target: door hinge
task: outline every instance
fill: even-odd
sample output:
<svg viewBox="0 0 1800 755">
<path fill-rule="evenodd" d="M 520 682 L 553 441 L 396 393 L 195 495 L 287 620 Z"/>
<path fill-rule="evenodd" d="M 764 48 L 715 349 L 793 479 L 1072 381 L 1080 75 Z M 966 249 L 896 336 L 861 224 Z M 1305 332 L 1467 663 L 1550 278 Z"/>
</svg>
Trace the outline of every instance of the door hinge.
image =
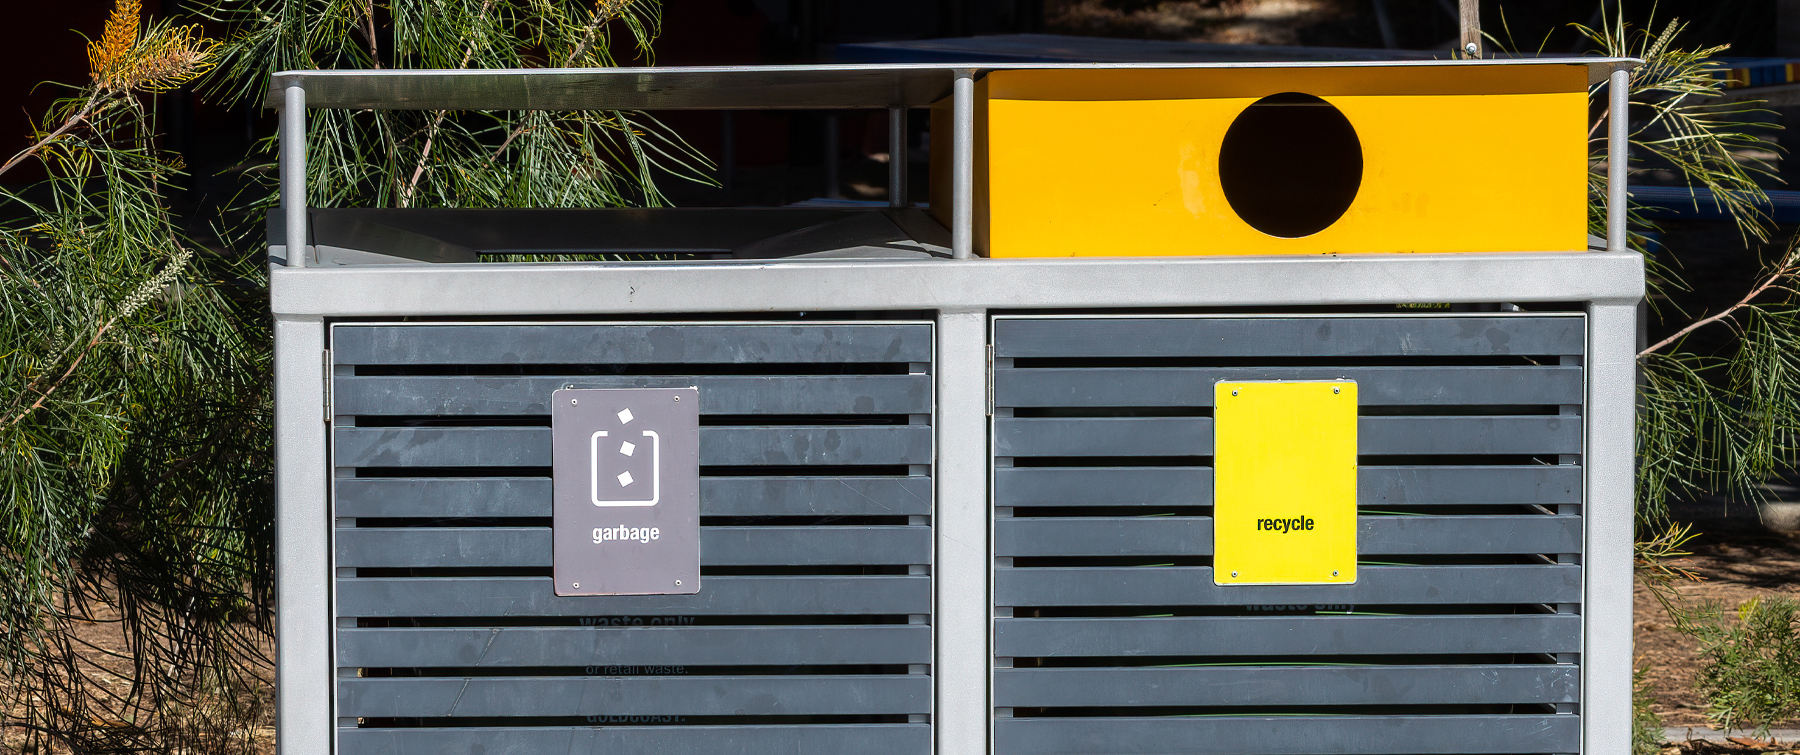
<svg viewBox="0 0 1800 755">
<path fill-rule="evenodd" d="M 986 387 L 986 415 L 992 417 L 995 412 L 995 390 L 994 347 L 989 343 L 986 347 L 986 375 L 985 379 Z"/>
<path fill-rule="evenodd" d="M 323 421 L 328 425 L 332 422 L 333 414 L 332 402 L 333 367 L 331 350 L 327 349 L 322 351 L 323 401 Z"/>
</svg>

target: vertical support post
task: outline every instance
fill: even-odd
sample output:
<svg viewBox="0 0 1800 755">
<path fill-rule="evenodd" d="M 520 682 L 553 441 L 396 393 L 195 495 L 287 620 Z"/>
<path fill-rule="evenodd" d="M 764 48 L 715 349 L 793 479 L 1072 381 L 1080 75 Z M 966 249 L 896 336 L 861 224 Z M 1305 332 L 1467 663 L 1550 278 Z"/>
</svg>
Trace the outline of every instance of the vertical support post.
<svg viewBox="0 0 1800 755">
<path fill-rule="evenodd" d="M 284 210 L 287 265 L 293 267 L 306 267 L 307 214 L 306 97 L 304 87 L 297 81 L 290 81 L 284 90 L 284 105 L 281 116 L 279 144 L 280 199 Z"/>
<path fill-rule="evenodd" d="M 1629 755 L 1631 742 L 1633 637 L 1633 573 L 1637 310 L 1635 301 L 1593 302 L 1588 308 L 1588 355 L 1586 409 L 1583 566 L 1584 575 L 1581 701 L 1584 755 Z"/>
<path fill-rule="evenodd" d="M 278 691 L 276 700 L 278 755 L 310 755 L 333 752 L 333 710 L 334 662 L 332 650 L 331 584 L 328 491 L 327 426 L 322 417 L 327 365 L 322 361 L 326 349 L 325 326 L 318 316 L 277 316 L 275 323 L 275 462 L 277 598 L 276 620 Z"/>
<path fill-rule="evenodd" d="M 952 108 L 952 228 L 952 257 L 956 259 L 973 259 L 974 127 L 974 69 L 957 69 L 955 73 Z"/>
<path fill-rule="evenodd" d="M 1624 755 L 1629 752 L 1632 711 L 1632 639 L 1635 443 L 1639 301 L 1593 303 L 1588 310 L 1588 367 L 1584 544 L 1584 576 L 1582 682 L 1583 753 L 1587 755 Z M 1630 71 L 1618 68 L 1609 75 L 1607 247 L 1610 252 L 1628 252 L 1626 221 Z"/>
<path fill-rule="evenodd" d="M 1629 159 L 1629 111 L 1630 71 L 1622 68 L 1610 73 L 1608 88 L 1609 92 L 1607 164 L 1607 247 L 1609 251 L 1623 252 L 1629 248 L 1626 224 L 1628 163 Z"/>
<path fill-rule="evenodd" d="M 1480 58 L 1482 49 L 1481 29 L 1479 13 L 1479 0 L 1460 0 L 1459 9 L 1460 49 L 1467 58 Z"/>
<path fill-rule="evenodd" d="M 934 512 L 934 611 L 935 745 L 937 755 L 986 755 L 991 711 L 988 691 L 990 660 L 989 540 L 987 406 L 987 315 L 981 308 L 941 311 L 937 324 L 936 403 L 936 502 Z"/>
<path fill-rule="evenodd" d="M 903 106 L 888 107 L 889 205 L 896 208 L 909 206 L 907 191 L 908 174 L 907 149 L 907 108 Z"/>
</svg>

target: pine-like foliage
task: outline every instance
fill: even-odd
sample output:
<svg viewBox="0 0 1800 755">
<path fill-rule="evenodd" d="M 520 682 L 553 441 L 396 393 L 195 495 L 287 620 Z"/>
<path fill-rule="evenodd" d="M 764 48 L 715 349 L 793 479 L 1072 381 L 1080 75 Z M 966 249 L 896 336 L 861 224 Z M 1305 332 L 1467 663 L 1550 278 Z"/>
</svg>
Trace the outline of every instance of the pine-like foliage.
<svg viewBox="0 0 1800 755">
<path fill-rule="evenodd" d="M 1793 283 L 1800 274 L 1800 251 L 1791 243 L 1735 304 L 1717 312 L 1686 313 L 1668 303 L 1665 293 L 1686 289 L 1676 264 L 1665 264 L 1648 252 L 1651 329 L 1674 331 L 1640 350 L 1641 371 L 1637 493 L 1641 540 L 1672 554 L 1681 542 L 1668 537 L 1667 502 L 1673 498 L 1712 493 L 1754 497 L 1764 481 L 1800 462 L 1800 308 Z M 1658 29 L 1633 29 L 1619 19 L 1597 30 L 1578 27 L 1604 54 L 1644 60 L 1632 74 L 1630 170 L 1636 174 L 1653 167 L 1674 172 L 1692 189 L 1706 189 L 1709 199 L 1735 222 L 1746 244 L 1768 240 L 1771 229 L 1759 176 L 1770 176 L 1769 165 L 1752 155 L 1769 147 L 1758 132 L 1758 102 L 1719 102 L 1725 85 L 1719 47 L 1685 49 L 1676 44 L 1686 25 L 1675 20 Z M 1590 230 L 1603 234 L 1606 209 L 1604 156 L 1599 155 L 1591 174 Z M 1700 353 L 1687 349 L 1689 334 L 1708 328 L 1728 332 L 1724 351 Z M 1635 202 L 1627 211 L 1633 228 L 1652 228 Z M 1592 129 L 1596 149 L 1604 147 L 1606 125 L 1602 114 Z M 1633 233 L 1632 246 L 1644 252 L 1644 237 Z M 1605 102 L 1603 85 L 1595 87 L 1595 101 Z M 1672 249 L 1677 262 L 1683 250 Z"/>
<path fill-rule="evenodd" d="M 28 161 L 40 162 L 49 178 L 24 192 L 0 191 L 0 379 L 0 663 L 7 744 L 79 752 L 165 751 L 192 743 L 209 710 L 240 719 L 254 708 L 256 649 L 265 632 L 269 574 L 269 403 L 267 329 L 259 303 L 232 297 L 232 286 L 255 281 L 256 271 L 204 250 L 183 236 L 163 199 L 183 165 L 154 146 L 153 92 L 190 82 L 213 64 L 217 49 L 193 28 L 141 20 L 139 0 L 120 0 L 100 36 L 89 46 L 90 79 L 57 103 L 29 147 L 0 165 L 0 175 Z M 232 735 L 209 740 L 229 752 Z"/>
<path fill-rule="evenodd" d="M 660 173 L 702 180 L 707 161 L 646 113 L 614 111 L 542 112 L 312 111 L 307 144 L 311 206 L 414 207 L 568 207 L 657 206 L 665 203 L 653 180 Z M 573 68 L 615 65 L 630 58 L 615 54 L 615 35 L 622 37 L 636 57 L 647 59 L 660 22 L 659 5 L 648 0 L 346 0 L 213 0 L 207 13 L 238 28 L 214 82 L 217 94 L 260 101 L 272 73 L 284 70 L 343 68 Z"/>
</svg>

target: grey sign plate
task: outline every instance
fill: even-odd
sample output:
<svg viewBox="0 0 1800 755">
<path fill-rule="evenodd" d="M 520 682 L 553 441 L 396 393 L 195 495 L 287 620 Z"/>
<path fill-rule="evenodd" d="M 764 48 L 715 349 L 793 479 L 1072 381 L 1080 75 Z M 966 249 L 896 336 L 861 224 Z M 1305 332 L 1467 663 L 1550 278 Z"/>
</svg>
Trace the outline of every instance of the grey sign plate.
<svg viewBox="0 0 1800 755">
<path fill-rule="evenodd" d="M 698 438 L 698 392 L 696 387 L 677 388 L 570 389 L 554 391 L 552 409 L 553 451 L 553 558 L 555 593 L 560 596 L 691 594 L 699 591 Z"/>
</svg>

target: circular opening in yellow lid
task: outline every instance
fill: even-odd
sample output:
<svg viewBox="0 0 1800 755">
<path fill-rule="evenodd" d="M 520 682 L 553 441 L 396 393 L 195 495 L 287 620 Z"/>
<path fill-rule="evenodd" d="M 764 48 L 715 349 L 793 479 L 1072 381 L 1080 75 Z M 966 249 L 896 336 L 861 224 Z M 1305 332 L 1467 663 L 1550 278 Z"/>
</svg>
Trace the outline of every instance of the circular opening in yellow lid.
<svg viewBox="0 0 1800 755">
<path fill-rule="evenodd" d="M 1318 233 L 1336 222 L 1350 206 L 1360 186 L 1363 167 L 1361 144 L 1351 123 L 1336 107 L 1318 97 L 1295 91 L 1267 96 L 1249 105 L 1233 122 L 1222 141 L 1219 163 L 1220 178 L 1225 197 L 1238 216 L 1257 230 L 1275 237 L 1298 238 Z"/>
</svg>

